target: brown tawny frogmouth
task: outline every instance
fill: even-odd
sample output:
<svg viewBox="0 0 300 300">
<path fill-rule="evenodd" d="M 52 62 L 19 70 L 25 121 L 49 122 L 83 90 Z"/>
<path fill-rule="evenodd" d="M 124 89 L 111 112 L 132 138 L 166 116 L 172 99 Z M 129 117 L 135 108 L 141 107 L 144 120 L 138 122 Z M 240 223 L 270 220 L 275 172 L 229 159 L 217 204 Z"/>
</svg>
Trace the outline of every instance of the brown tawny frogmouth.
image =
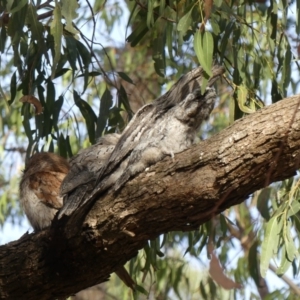
<svg viewBox="0 0 300 300">
<path fill-rule="evenodd" d="M 70 169 L 70 164 L 66 159 L 58 155 L 48 152 L 43 153 L 37 153 L 32 156 L 27 163 L 20 183 L 20 197 L 21 205 L 27 217 L 35 232 L 40 231 L 50 226 L 53 219 L 57 212 L 63 205 L 63 198 L 60 194 L 60 190 L 61 184 Z M 133 289 L 135 284 L 134 282 L 124 267 L 117 268 L 116 273 L 123 281 L 126 285 Z"/>
</svg>

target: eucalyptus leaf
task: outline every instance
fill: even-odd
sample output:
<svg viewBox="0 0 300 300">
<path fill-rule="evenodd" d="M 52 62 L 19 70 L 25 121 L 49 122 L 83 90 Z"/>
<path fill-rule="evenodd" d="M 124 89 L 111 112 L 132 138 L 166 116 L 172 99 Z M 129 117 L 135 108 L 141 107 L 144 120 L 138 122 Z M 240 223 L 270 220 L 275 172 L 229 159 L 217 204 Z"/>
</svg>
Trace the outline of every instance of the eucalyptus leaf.
<svg viewBox="0 0 300 300">
<path fill-rule="evenodd" d="M 50 31 L 53 37 L 54 41 L 54 56 L 52 66 L 52 73 L 51 78 L 53 79 L 56 75 L 56 67 L 60 59 L 61 53 L 61 43 L 63 32 L 63 26 L 61 21 L 62 17 L 61 8 L 60 3 L 56 3 L 56 5 L 53 12 L 53 19 L 50 26 Z"/>
<path fill-rule="evenodd" d="M 214 47 L 213 38 L 211 33 L 206 31 L 203 34 L 199 31 L 197 31 L 194 36 L 194 49 L 200 64 L 204 70 L 208 75 L 208 76 L 212 76 L 212 72 L 211 68 L 212 68 L 213 57 Z"/>
<path fill-rule="evenodd" d="M 73 23 L 78 16 L 77 10 L 79 6 L 77 0 L 61 0 L 61 12 L 64 17 L 66 21 L 65 30 L 75 35 L 77 35 L 78 34 L 78 30 L 74 28 Z"/>
<path fill-rule="evenodd" d="M 268 270 L 270 261 L 273 256 L 278 252 L 278 246 L 280 237 L 280 233 L 282 229 L 283 223 L 283 218 L 275 215 L 267 222 L 266 227 L 264 239 L 262 243 L 261 250 L 261 256 L 260 269 L 261 275 L 264 279 L 265 278 L 267 270 Z"/>
<path fill-rule="evenodd" d="M 184 35 L 189 28 L 192 22 L 192 18 L 191 17 L 192 11 L 194 7 L 194 5 L 179 21 L 177 25 L 177 30 L 180 31 Z"/>
</svg>

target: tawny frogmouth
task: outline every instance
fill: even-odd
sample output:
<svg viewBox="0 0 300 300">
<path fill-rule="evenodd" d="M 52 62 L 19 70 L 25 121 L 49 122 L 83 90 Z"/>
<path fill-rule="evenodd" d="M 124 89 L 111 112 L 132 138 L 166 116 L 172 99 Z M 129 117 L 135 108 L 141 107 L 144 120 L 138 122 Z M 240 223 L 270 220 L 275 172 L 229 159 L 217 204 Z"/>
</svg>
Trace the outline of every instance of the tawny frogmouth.
<svg viewBox="0 0 300 300">
<path fill-rule="evenodd" d="M 20 184 L 20 197 L 21 205 L 27 217 L 35 232 L 40 231 L 50 226 L 53 219 L 57 212 L 63 205 L 63 198 L 60 194 L 60 187 L 63 180 L 67 174 L 70 168 L 69 162 L 65 158 L 52 153 L 46 152 L 44 153 L 37 153 L 32 156 L 26 165 Z M 124 282 L 128 286 L 133 289 L 135 284 L 134 282 L 124 267 L 119 267 L 116 273 Z"/>
</svg>

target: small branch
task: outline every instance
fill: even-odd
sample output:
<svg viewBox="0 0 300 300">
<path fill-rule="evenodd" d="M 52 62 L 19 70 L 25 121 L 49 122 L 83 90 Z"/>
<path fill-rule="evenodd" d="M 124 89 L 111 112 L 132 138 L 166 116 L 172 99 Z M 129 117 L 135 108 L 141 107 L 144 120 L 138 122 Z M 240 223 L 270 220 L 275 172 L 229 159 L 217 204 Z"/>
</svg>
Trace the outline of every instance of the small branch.
<svg viewBox="0 0 300 300">
<path fill-rule="evenodd" d="M 41 14 L 37 16 L 37 19 L 40 20 L 45 19 L 52 16 L 53 15 L 53 11 L 52 10 Z"/>
<path fill-rule="evenodd" d="M 300 288 L 295 284 L 294 284 L 292 280 L 287 277 L 289 276 L 283 275 L 279 277 L 281 279 L 293 290 L 296 295 L 300 296 Z M 276 273 L 277 270 L 275 266 L 271 264 L 269 264 L 269 269 L 272 270 L 275 275 L 278 276 Z"/>
</svg>

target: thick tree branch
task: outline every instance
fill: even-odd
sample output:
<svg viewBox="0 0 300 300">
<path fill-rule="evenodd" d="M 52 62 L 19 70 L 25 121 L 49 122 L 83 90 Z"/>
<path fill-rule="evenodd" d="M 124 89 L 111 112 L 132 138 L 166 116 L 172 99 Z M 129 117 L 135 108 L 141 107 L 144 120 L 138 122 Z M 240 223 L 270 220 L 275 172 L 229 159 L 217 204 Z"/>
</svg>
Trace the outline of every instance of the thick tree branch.
<svg viewBox="0 0 300 300">
<path fill-rule="evenodd" d="M 83 223 L 79 223 L 81 207 L 78 216 L 41 233 L 28 235 L 19 240 L 0 247 L 0 299 L 52 299 L 67 296 L 89 286 L 105 281 L 117 267 L 136 255 L 137 251 L 142 248 L 147 240 L 157 237 L 161 233 L 178 230 L 192 230 L 227 208 L 243 201 L 252 193 L 276 181 L 282 180 L 294 175 L 299 166 L 300 152 L 300 96 L 292 96 L 238 121 L 210 139 L 202 142 L 190 149 L 175 156 L 174 160 L 167 158 L 153 166 L 126 184 L 118 194 L 106 193 L 99 198 L 86 216 Z"/>
</svg>

